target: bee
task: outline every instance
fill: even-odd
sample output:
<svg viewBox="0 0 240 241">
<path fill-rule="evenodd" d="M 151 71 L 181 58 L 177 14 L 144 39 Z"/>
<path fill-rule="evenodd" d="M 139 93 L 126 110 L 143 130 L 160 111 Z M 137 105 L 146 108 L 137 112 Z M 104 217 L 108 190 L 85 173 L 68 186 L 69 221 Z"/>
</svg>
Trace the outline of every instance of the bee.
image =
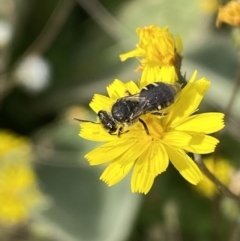
<svg viewBox="0 0 240 241">
<path fill-rule="evenodd" d="M 93 123 L 100 124 L 104 127 L 109 134 L 113 135 L 117 134 L 119 136 L 127 131 L 124 130 L 124 127 L 132 125 L 138 121 L 142 123 L 143 127 L 147 134 L 149 134 L 148 128 L 146 124 L 140 117 L 143 115 L 150 113 L 156 115 L 163 115 L 163 111 L 172 104 L 173 104 L 175 100 L 177 95 L 181 89 L 180 83 L 168 84 L 161 82 L 153 82 L 143 88 L 140 92 L 136 94 L 132 94 L 128 92 L 126 96 L 118 99 L 113 105 L 110 112 L 101 109 L 98 113 L 99 122 L 93 122 L 74 118 L 81 122 L 89 122 Z"/>
<path fill-rule="evenodd" d="M 77 118 L 74 119 L 80 122 L 88 122 L 96 124 L 101 124 L 106 131 L 110 134 L 113 135 L 117 134 L 119 136 L 123 133 L 127 132 L 128 131 L 124 131 L 124 126 L 129 126 L 131 125 L 136 121 L 131 119 L 131 115 L 138 109 L 138 100 L 128 100 L 127 97 L 122 97 L 117 100 L 113 105 L 110 113 L 105 110 L 100 110 L 97 115 L 98 115 L 99 123 L 86 120 L 82 120 Z"/>
</svg>

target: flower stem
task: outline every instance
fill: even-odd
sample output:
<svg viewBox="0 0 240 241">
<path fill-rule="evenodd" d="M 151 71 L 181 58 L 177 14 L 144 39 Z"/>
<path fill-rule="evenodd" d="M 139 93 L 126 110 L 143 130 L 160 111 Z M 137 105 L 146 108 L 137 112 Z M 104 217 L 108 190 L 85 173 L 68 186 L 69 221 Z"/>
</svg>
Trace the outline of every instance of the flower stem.
<svg viewBox="0 0 240 241">
<path fill-rule="evenodd" d="M 194 154 L 194 160 L 195 162 L 203 173 L 204 173 L 207 178 L 213 182 L 222 194 L 240 202 L 240 196 L 235 195 L 234 193 L 229 190 L 227 186 L 226 186 L 220 181 L 215 177 L 215 175 L 210 172 L 206 166 L 200 154 Z"/>
</svg>

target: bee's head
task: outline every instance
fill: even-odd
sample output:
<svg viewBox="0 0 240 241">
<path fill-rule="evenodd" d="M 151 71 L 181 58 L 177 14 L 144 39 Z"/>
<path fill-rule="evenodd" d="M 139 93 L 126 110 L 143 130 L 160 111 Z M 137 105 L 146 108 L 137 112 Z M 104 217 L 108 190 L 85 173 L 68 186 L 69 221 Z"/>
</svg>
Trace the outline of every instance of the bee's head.
<svg viewBox="0 0 240 241">
<path fill-rule="evenodd" d="M 98 113 L 99 120 L 103 127 L 111 134 L 117 131 L 117 124 L 113 119 L 111 115 L 106 111 L 102 110 L 101 109 Z"/>
</svg>

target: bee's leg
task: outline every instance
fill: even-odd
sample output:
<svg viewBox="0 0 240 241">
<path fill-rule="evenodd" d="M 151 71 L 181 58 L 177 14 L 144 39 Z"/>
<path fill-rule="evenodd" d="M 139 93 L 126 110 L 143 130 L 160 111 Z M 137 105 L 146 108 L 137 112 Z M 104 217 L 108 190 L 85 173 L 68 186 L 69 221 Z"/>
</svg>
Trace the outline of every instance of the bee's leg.
<svg viewBox="0 0 240 241">
<path fill-rule="evenodd" d="M 162 117 L 167 115 L 167 113 L 161 112 L 152 112 L 150 113 L 157 116 L 161 116 Z"/>
<path fill-rule="evenodd" d="M 111 135 L 119 135 L 119 133 L 116 134 L 116 133 L 107 132 Z"/>
<path fill-rule="evenodd" d="M 124 127 L 122 126 L 120 127 L 119 128 L 117 133 L 118 137 L 121 137 L 121 135 L 126 133 L 130 131 L 128 130 L 124 131 Z"/>
<path fill-rule="evenodd" d="M 151 114 L 155 115 L 162 116 L 162 113 L 160 112 L 151 112 Z"/>
<path fill-rule="evenodd" d="M 131 96 L 132 94 L 131 95 L 130 91 L 126 90 L 125 92 L 125 96 Z"/>
<path fill-rule="evenodd" d="M 121 138 L 121 134 L 123 134 L 123 127 L 121 126 L 118 130 L 117 134 L 119 138 L 120 136 Z"/>
<path fill-rule="evenodd" d="M 146 124 L 140 117 L 139 120 L 142 124 L 144 128 L 145 132 L 146 130 L 147 135 L 150 135 L 150 133 Z"/>
</svg>

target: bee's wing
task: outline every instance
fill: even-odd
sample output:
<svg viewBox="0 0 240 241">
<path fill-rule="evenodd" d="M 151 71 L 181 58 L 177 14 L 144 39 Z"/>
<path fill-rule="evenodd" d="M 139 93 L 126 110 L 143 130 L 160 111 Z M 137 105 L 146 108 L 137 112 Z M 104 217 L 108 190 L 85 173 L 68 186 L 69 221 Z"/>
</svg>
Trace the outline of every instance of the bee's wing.
<svg viewBox="0 0 240 241">
<path fill-rule="evenodd" d="M 147 102 L 145 97 L 141 97 L 142 101 L 139 102 L 139 104 L 138 109 L 137 107 L 135 111 L 131 116 L 131 118 L 134 119 L 138 118 L 142 115 L 148 112 L 148 107 L 147 109 L 148 102 Z"/>
<path fill-rule="evenodd" d="M 146 98 L 144 97 L 142 97 L 141 98 L 140 93 L 136 93 L 138 94 L 130 95 L 126 96 L 119 99 L 120 100 L 122 100 L 129 101 L 127 100 L 132 101 L 137 101 L 135 102 L 145 101 Z"/>
<path fill-rule="evenodd" d="M 140 108 L 141 103 L 145 103 L 146 101 L 146 97 L 144 96 L 140 96 L 140 93 L 136 93 L 138 94 L 129 95 L 121 98 L 117 101 L 123 101 L 121 100 L 127 101 L 131 101 L 139 103 L 139 105 L 137 105 L 130 117 L 131 120 L 133 120 L 139 117 L 143 112 L 141 106 Z"/>
<path fill-rule="evenodd" d="M 139 104 L 135 111 L 131 116 L 131 119 L 135 119 L 140 117 L 141 115 L 152 112 L 154 109 L 154 111 L 158 111 L 157 109 L 156 103 L 157 105 L 156 100 L 160 101 L 159 100 L 159 98 L 161 98 L 164 96 L 159 96 L 158 92 L 157 95 L 158 98 L 156 98 L 154 94 L 155 94 L 150 91 L 146 90 L 148 91 L 144 92 L 144 95 L 138 96 Z M 152 107 L 156 106 L 155 108 Z"/>
</svg>

